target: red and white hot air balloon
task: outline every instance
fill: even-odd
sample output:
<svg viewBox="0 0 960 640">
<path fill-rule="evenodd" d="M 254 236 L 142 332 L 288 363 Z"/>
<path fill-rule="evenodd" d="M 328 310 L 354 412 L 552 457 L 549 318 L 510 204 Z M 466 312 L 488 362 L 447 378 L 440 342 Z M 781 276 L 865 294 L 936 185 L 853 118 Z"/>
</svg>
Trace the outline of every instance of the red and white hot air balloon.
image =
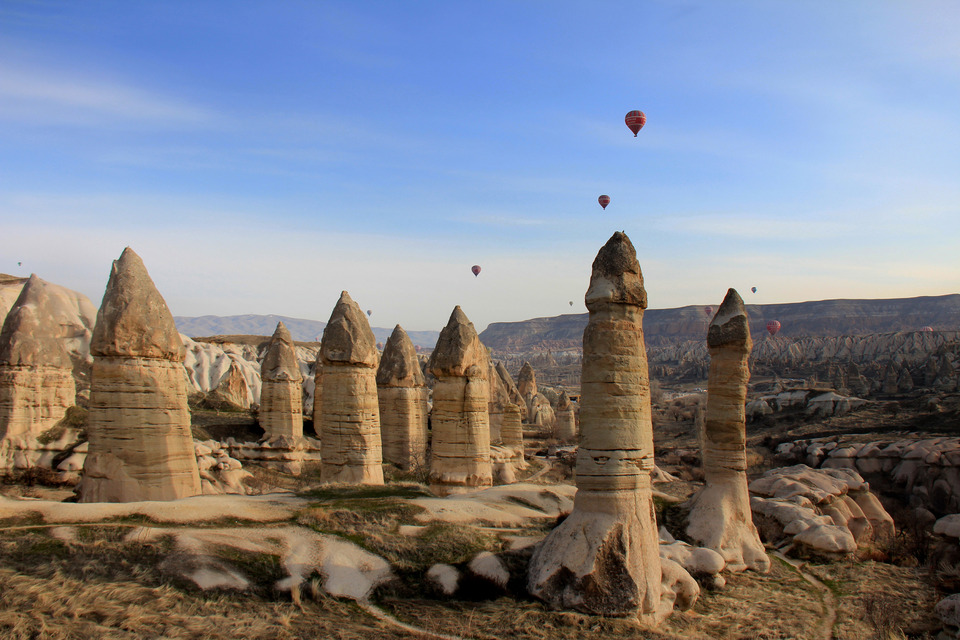
<svg viewBox="0 0 960 640">
<path fill-rule="evenodd" d="M 703 310 L 706 316 L 711 316 L 713 312 L 713 310 L 712 306 L 705 306 Z"/>
<path fill-rule="evenodd" d="M 637 110 L 633 110 L 626 113 L 625 120 L 626 126 L 632 131 L 635 137 L 637 137 L 638 132 L 642 129 L 646 121 L 646 115 L 641 111 Z"/>
<path fill-rule="evenodd" d="M 929 326 L 924 326 L 921 330 L 921 331 L 926 332 L 933 332 L 933 328 Z"/>
<path fill-rule="evenodd" d="M 481 267 L 478 265 L 473 265 L 471 268 L 472 273 L 476 276 L 478 276 L 481 271 Z"/>
<path fill-rule="evenodd" d="M 611 198 L 607 195 L 603 195 L 599 196 L 598 201 L 602 208 L 605 209 L 607 205 L 611 202 Z"/>
<path fill-rule="evenodd" d="M 779 331 L 781 327 L 781 323 L 776 320 L 771 320 L 766 323 L 766 328 L 770 335 L 773 336 Z"/>
</svg>

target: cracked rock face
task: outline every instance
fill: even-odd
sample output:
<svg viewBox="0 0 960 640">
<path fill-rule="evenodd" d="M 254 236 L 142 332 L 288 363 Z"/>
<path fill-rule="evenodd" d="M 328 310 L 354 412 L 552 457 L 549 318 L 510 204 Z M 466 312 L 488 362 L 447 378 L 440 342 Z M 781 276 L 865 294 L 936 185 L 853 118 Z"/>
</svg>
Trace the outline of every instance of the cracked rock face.
<svg viewBox="0 0 960 640">
<path fill-rule="evenodd" d="M 267 439 L 283 437 L 298 439 L 303 437 L 302 399 L 302 376 L 297 359 L 291 334 L 282 322 L 279 322 L 268 346 L 261 367 L 261 378 L 262 382 L 260 404 L 259 420 Z"/>
<path fill-rule="evenodd" d="M 428 369 L 437 381 L 433 390 L 432 429 L 430 483 L 434 490 L 443 493 L 451 493 L 467 489 L 492 485 L 492 467 L 490 458 L 489 395 L 488 373 L 489 363 L 486 349 L 481 343 L 474 327 L 458 305 L 439 337 L 437 345 L 428 364 Z"/>
<path fill-rule="evenodd" d="M 97 319 L 91 344 L 93 363 L 88 424 L 89 449 L 78 490 L 80 502 L 122 502 L 148 500 L 173 500 L 202 493 L 190 426 L 186 382 L 183 366 L 185 351 L 168 307 L 152 281 L 139 256 L 128 247 L 114 263 Z"/>
<path fill-rule="evenodd" d="M 37 436 L 56 425 L 64 416 L 68 408 L 74 404 L 76 392 L 70 357 L 63 344 L 60 325 L 56 321 L 46 283 L 35 275 L 31 275 L 7 316 L 0 334 L 0 441 Z"/>
<path fill-rule="evenodd" d="M 315 393 L 315 418 L 322 445 L 321 477 L 324 482 L 383 485 L 381 429 L 376 377 L 379 358 L 375 339 L 366 316 L 345 290 L 333 311 L 323 336 L 318 357 L 320 382 Z"/>
<path fill-rule="evenodd" d="M 709 326 L 707 340 L 710 356 L 706 419 L 699 438 L 702 444 L 705 487 L 694 497 L 686 533 L 703 545 L 720 553 L 730 570 L 739 571 L 747 568 L 763 572 L 769 569 L 770 563 L 753 522 L 747 480 L 745 405 L 749 376 L 748 359 L 752 346 L 748 319 L 742 299 L 734 289 L 730 289 Z"/>
<path fill-rule="evenodd" d="M 528 589 L 535 596 L 558 608 L 574 609 L 592 614 L 616 616 L 638 616 L 651 623 L 663 618 L 676 604 L 691 606 L 697 595 L 678 599 L 675 585 L 691 583 L 672 574 L 684 570 L 671 562 L 666 573 L 661 565 L 650 478 L 654 465 L 649 383 L 642 325 L 646 294 L 635 251 L 627 235 L 617 232 L 597 254 L 586 299 L 590 319 L 584 333 L 581 410 L 581 439 L 576 462 L 577 491 L 573 512 L 538 545 L 531 560 L 528 575 Z"/>
<path fill-rule="evenodd" d="M 384 460 L 396 464 L 404 470 L 427 465 L 427 393 L 426 384 L 413 343 L 401 326 L 397 325 L 385 345 L 376 377 L 380 411 L 381 433 Z"/>
</svg>

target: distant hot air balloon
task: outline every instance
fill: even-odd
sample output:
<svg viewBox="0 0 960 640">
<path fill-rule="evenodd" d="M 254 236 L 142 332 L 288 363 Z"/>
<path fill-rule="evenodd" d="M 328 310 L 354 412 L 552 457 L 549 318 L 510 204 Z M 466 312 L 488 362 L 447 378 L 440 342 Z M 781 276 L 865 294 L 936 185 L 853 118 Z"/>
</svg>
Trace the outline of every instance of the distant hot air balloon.
<svg viewBox="0 0 960 640">
<path fill-rule="evenodd" d="M 476 276 L 478 276 L 481 271 L 481 267 L 478 265 L 473 265 L 471 269 L 472 273 Z"/>
<path fill-rule="evenodd" d="M 711 316 L 713 312 L 713 310 L 712 306 L 708 306 L 704 307 L 704 312 L 707 317 Z"/>
<path fill-rule="evenodd" d="M 19 262 L 18 260 L 18 267 L 21 266 L 22 266 L 22 262 Z"/>
<path fill-rule="evenodd" d="M 368 316 L 368 317 L 372 315 L 372 310 L 367 310 L 366 312 Z"/>
<path fill-rule="evenodd" d="M 632 110 L 625 115 L 625 122 L 629 129 L 633 132 L 635 137 L 645 124 L 646 120 L 646 116 L 642 111 L 636 110 Z"/>
<path fill-rule="evenodd" d="M 376 347 L 378 350 L 382 350 L 384 346 L 382 342 L 378 342 L 376 343 Z"/>
<path fill-rule="evenodd" d="M 754 293 L 758 292 L 757 291 L 757 286 L 756 288 L 755 286 L 751 288 L 751 291 Z"/>
<path fill-rule="evenodd" d="M 599 196 L 598 201 L 602 208 L 605 210 L 606 206 L 610 203 L 611 199 L 608 195 L 603 195 Z"/>
<path fill-rule="evenodd" d="M 771 320 L 766 323 L 766 328 L 771 336 L 775 335 L 781 328 L 781 323 L 776 320 Z"/>
<path fill-rule="evenodd" d="M 921 331 L 926 332 L 933 332 L 933 328 L 929 326 L 924 326 L 921 330 Z"/>
<path fill-rule="evenodd" d="M 569 305 L 572 307 L 573 305 L 573 301 L 569 301 Z"/>
</svg>

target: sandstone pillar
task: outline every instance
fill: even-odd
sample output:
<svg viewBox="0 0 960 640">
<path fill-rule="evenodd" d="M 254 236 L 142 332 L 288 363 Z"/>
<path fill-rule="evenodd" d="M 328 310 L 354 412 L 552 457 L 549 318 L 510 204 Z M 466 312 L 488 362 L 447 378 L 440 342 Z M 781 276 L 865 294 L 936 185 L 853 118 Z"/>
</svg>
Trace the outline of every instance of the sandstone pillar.
<svg viewBox="0 0 960 640">
<path fill-rule="evenodd" d="M 319 356 L 322 361 L 321 383 L 315 392 L 320 411 L 319 427 L 322 456 L 321 479 L 326 482 L 339 482 L 359 484 L 383 484 L 380 415 L 377 395 L 376 374 L 379 358 L 375 338 L 366 316 L 345 290 L 333 311 L 322 337 Z"/>
<path fill-rule="evenodd" d="M 383 460 L 397 464 L 401 469 L 427 468 L 427 393 L 426 384 L 413 343 L 401 326 L 397 325 L 385 344 L 376 378 L 379 402 Z"/>
<path fill-rule="evenodd" d="M 557 438 L 560 442 L 569 443 L 575 442 L 577 437 L 576 419 L 574 411 L 574 407 L 565 391 L 562 391 L 558 402 L 557 421 Z"/>
<path fill-rule="evenodd" d="M 521 420 L 526 420 L 527 415 L 526 404 L 519 391 L 513 379 L 502 362 L 497 362 L 495 369 L 497 375 L 500 381 L 507 392 L 509 400 L 520 408 L 521 414 Z"/>
<path fill-rule="evenodd" d="M 747 314 L 742 299 L 734 289 L 730 289 L 709 326 L 707 340 L 710 357 L 706 418 L 700 434 L 705 485 L 693 499 L 687 530 L 691 538 L 721 554 L 730 570 L 739 571 L 748 568 L 764 572 L 769 569 L 770 563 L 753 522 L 747 479 L 745 405 L 749 375 L 748 360 L 752 345 Z"/>
<path fill-rule="evenodd" d="M 262 382 L 259 415 L 260 426 L 264 429 L 266 440 L 280 437 L 289 438 L 295 442 L 303 437 L 302 396 L 302 386 L 303 378 L 295 352 L 293 338 L 283 322 L 279 322 L 265 353 L 261 366 L 261 378 Z"/>
<path fill-rule="evenodd" d="M 46 283 L 35 275 L 31 275 L 7 316 L 0 332 L 0 442 L 23 438 L 32 439 L 56 425 L 75 402 L 75 387 L 71 360 L 63 344 L 60 325 L 55 320 Z"/>
<path fill-rule="evenodd" d="M 617 231 L 600 251 L 593 264 L 591 282 L 584 299 L 590 315 L 583 339 L 581 438 L 576 465 L 577 492 L 572 513 L 535 550 L 529 566 L 528 585 L 530 593 L 557 608 L 569 608 L 593 614 L 650 618 L 660 612 L 662 573 L 650 478 L 654 460 L 648 368 L 641 321 L 648 301 L 634 247 L 626 235 Z"/>
<path fill-rule="evenodd" d="M 427 367 L 436 380 L 433 392 L 431 465 L 430 483 L 438 491 L 448 493 L 492 485 L 492 470 L 490 458 L 490 433 L 488 415 L 488 375 L 487 353 L 474 328 L 458 305 L 441 333 Z"/>
<path fill-rule="evenodd" d="M 171 314 L 137 254 L 127 247 L 114 263 L 93 334 L 90 349 L 94 358 L 87 432 L 90 445 L 78 491 L 80 502 L 122 502 L 148 500 L 172 500 L 202 493 L 191 431 L 183 364 L 185 352 Z"/>
</svg>

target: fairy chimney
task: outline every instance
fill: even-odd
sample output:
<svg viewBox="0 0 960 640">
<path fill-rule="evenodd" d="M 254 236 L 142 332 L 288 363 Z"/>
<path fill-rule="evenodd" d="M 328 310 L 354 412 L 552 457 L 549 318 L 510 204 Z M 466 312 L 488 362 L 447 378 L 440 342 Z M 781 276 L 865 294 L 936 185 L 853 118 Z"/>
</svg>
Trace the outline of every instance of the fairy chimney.
<svg viewBox="0 0 960 640">
<path fill-rule="evenodd" d="M 261 366 L 261 378 L 262 382 L 259 415 L 260 425 L 264 430 L 266 440 L 282 437 L 298 440 L 303 437 L 302 386 L 303 378 L 295 352 L 293 338 L 283 322 L 279 322 L 267 347 Z"/>
<path fill-rule="evenodd" d="M 427 388 L 414 345 L 401 326 L 397 325 L 385 345 L 376 377 L 379 405 L 383 458 L 404 470 L 427 465 Z"/>
<path fill-rule="evenodd" d="M 376 371 L 379 357 L 374 336 L 366 316 L 345 290 L 334 308 L 323 334 L 319 357 L 322 367 L 315 397 L 315 417 L 319 403 L 319 430 L 322 456 L 321 479 L 326 482 L 339 482 L 357 484 L 383 484 L 380 416 L 377 393 Z"/>
<path fill-rule="evenodd" d="M 93 357 L 88 422 L 89 451 L 84 463 L 82 478 L 77 490 L 81 502 L 165 501 L 196 495 L 202 492 L 191 430 L 183 365 L 185 351 L 168 307 L 156 288 L 139 256 L 127 247 L 118 260 L 114 261 L 89 348 Z"/>
<path fill-rule="evenodd" d="M 710 358 L 706 415 L 700 434 L 705 485 L 693 499 L 686 532 L 690 537 L 723 556 L 728 569 L 735 571 L 749 569 L 765 572 L 770 569 L 770 563 L 756 528 L 753 523 L 747 476 L 745 405 L 749 376 L 748 360 L 752 346 L 748 318 L 742 299 L 734 289 L 729 290 L 708 328 L 707 342 Z"/>
</svg>

